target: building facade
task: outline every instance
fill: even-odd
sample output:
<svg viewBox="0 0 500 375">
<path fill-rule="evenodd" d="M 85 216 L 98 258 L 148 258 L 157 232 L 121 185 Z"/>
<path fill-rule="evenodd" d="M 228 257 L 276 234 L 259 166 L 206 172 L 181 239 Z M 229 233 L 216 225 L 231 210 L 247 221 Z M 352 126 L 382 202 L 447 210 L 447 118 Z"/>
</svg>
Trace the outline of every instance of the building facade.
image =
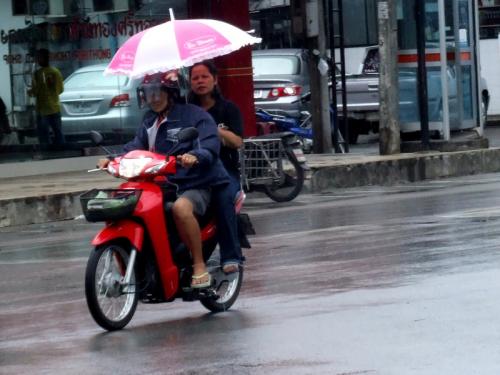
<svg viewBox="0 0 500 375">
<path fill-rule="evenodd" d="M 34 100 L 26 94 L 35 68 L 34 51 L 39 48 L 48 48 L 51 53 L 51 63 L 60 70 L 65 78 L 78 69 L 86 66 L 107 63 L 121 44 L 133 34 L 169 19 L 169 8 L 173 8 L 176 18 L 215 18 L 228 21 L 246 30 L 255 29 L 255 35 L 262 38 L 262 44 L 253 48 L 272 48 L 303 47 L 302 19 L 294 12 L 300 0 L 76 0 L 5 0 L 0 5 L 0 78 L 3 83 L 0 87 L 0 96 L 6 105 L 12 127 L 17 130 L 34 129 Z M 491 97 L 488 115 L 500 117 L 500 75 L 498 71 L 498 61 L 500 57 L 500 0 L 425 0 L 430 15 L 440 1 L 461 3 L 465 1 L 471 9 L 477 10 L 477 17 L 472 18 L 479 36 L 480 52 L 476 62 L 482 76 L 486 78 Z M 347 73 L 359 73 L 366 47 L 377 45 L 377 0 L 341 0 L 343 5 L 344 16 Z M 226 96 L 238 103 L 244 112 L 247 129 L 246 135 L 253 135 L 252 69 L 249 48 L 217 60 L 221 73 L 221 85 Z M 24 144 L 37 143 L 33 133 L 25 132 Z M 408 0 L 399 0 L 398 8 L 402 12 Z M 334 14 L 334 33 L 338 33 L 338 20 Z"/>
<path fill-rule="evenodd" d="M 212 18 L 226 21 L 245 30 L 249 29 L 248 0 L 222 0 L 217 2 L 188 0 L 7 0 L 0 3 L 0 53 L 2 57 L 0 64 L 0 76 L 3 83 L 0 87 L 0 96 L 6 106 L 10 123 L 18 139 L 13 142 L 29 145 L 37 143 L 36 129 L 35 101 L 28 94 L 33 74 L 38 67 L 35 62 L 35 51 L 44 47 L 50 51 L 50 64 L 59 69 L 65 79 L 81 68 L 108 63 L 119 47 L 134 34 L 170 19 L 170 9 L 172 9 L 176 19 L 199 18 Z M 242 109 L 248 129 L 247 134 L 252 135 L 253 105 L 253 98 L 242 95 L 241 88 L 247 86 L 246 92 L 251 92 L 251 71 L 250 48 L 246 47 L 241 50 L 224 57 L 218 58 L 216 62 L 220 71 L 220 83 L 225 95 L 238 104 Z M 76 104 L 71 104 L 71 110 L 84 110 L 72 99 Z M 83 88 L 93 82 L 81 82 Z M 120 78 L 116 77 L 117 86 L 121 84 Z M 232 74 L 238 69 L 239 75 Z M 118 121 L 116 131 L 120 131 Z M 119 105 L 128 105 L 124 101 Z M 69 147 L 76 144 L 68 143 Z"/>
</svg>

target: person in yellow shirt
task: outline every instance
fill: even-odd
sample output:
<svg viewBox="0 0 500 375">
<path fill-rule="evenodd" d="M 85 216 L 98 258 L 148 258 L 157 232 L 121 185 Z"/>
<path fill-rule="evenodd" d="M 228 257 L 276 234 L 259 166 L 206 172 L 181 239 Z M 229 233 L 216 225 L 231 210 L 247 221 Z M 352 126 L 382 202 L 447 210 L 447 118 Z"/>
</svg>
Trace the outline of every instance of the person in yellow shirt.
<svg viewBox="0 0 500 375">
<path fill-rule="evenodd" d="M 62 130 L 59 95 L 64 91 L 62 74 L 58 69 L 49 65 L 49 50 L 42 48 L 37 51 L 36 58 L 40 68 L 35 71 L 32 82 L 32 87 L 27 93 L 36 98 L 37 126 L 37 131 L 40 144 L 44 149 L 50 142 L 50 132 L 49 127 L 51 128 L 54 136 L 53 145 L 61 149 L 64 144 L 64 138 Z"/>
</svg>

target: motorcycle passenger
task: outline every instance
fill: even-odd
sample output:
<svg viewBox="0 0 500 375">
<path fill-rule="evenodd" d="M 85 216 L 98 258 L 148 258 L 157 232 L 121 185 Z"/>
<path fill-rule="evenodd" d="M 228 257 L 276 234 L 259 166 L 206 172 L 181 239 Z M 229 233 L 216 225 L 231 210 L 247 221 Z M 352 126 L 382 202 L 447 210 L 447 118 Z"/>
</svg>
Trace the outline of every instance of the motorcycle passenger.
<svg viewBox="0 0 500 375">
<path fill-rule="evenodd" d="M 203 288 L 211 286 L 211 277 L 207 270 L 203 259 L 200 227 L 195 215 L 203 215 L 210 201 L 211 189 L 221 185 L 228 185 L 228 175 L 218 157 L 220 146 L 220 142 L 217 135 L 217 128 L 212 118 L 197 106 L 179 103 L 179 87 L 176 72 L 150 74 L 144 78 L 142 84 L 138 90 L 138 99 L 147 103 L 151 110 L 146 115 L 133 140 L 123 146 L 125 152 L 140 149 L 167 154 L 175 147 L 178 163 L 182 166 L 177 168 L 177 173 L 168 180 L 178 186 L 178 197 L 173 205 L 173 216 L 181 239 L 190 251 L 193 259 L 193 265 L 192 288 Z M 184 127 L 195 127 L 199 133 L 199 146 L 194 149 L 190 145 L 177 144 L 177 133 Z M 99 162 L 99 167 L 104 168 L 109 161 L 102 158 Z"/>
<path fill-rule="evenodd" d="M 230 186 L 225 185 L 213 190 L 212 194 L 215 201 L 217 210 L 216 215 L 218 226 L 222 230 L 218 231 L 222 265 L 224 273 L 230 273 L 238 271 L 238 267 L 244 259 L 237 234 L 237 222 L 234 210 L 234 200 L 241 188 L 240 180 L 239 149 L 243 144 L 243 125 L 241 112 L 236 105 L 222 96 L 217 84 L 217 69 L 212 61 L 203 61 L 192 66 L 189 71 L 191 91 L 189 95 L 189 101 L 201 107 L 211 115 L 218 126 L 218 134 L 222 144 L 220 154 L 220 158 L 230 177 Z"/>
</svg>

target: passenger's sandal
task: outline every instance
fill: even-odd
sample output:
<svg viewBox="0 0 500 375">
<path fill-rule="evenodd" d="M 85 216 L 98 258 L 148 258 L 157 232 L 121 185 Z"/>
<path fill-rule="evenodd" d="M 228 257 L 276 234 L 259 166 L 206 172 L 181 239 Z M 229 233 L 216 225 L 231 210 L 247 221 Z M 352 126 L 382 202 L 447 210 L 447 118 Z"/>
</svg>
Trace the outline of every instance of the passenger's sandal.
<svg viewBox="0 0 500 375">
<path fill-rule="evenodd" d="M 210 274 L 211 273 L 205 272 L 199 275 L 193 275 L 192 278 L 191 288 L 196 289 L 200 289 L 210 287 L 212 282 L 212 278 Z M 205 279 L 206 278 L 208 279 L 204 282 L 197 282 L 201 279 Z"/>
</svg>

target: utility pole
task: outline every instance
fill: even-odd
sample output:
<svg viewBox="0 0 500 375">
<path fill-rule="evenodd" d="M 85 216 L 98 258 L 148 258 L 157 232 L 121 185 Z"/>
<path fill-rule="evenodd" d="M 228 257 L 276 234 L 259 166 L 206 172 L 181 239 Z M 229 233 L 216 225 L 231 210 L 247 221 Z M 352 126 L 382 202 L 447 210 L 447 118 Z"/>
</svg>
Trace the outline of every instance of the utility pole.
<svg viewBox="0 0 500 375">
<path fill-rule="evenodd" d="M 325 62 L 326 52 L 326 31 L 324 19 L 324 15 L 323 0 L 302 0 L 302 6 L 305 2 L 305 10 L 307 43 L 310 54 L 310 64 L 309 69 L 310 75 L 311 107 L 313 126 L 313 151 L 316 153 L 332 153 L 332 132 L 330 120 L 328 78 L 328 72 L 321 73 L 317 65 L 321 62 L 325 67 L 327 63 Z"/>
<path fill-rule="evenodd" d="M 398 49 L 397 38 L 397 17 L 396 6 L 397 0 L 378 0 L 378 7 L 379 47 L 380 62 L 379 71 L 380 116 L 379 131 L 379 150 L 381 155 L 400 154 L 400 135 L 399 112 L 399 90 L 398 77 L 397 54 Z"/>
</svg>

